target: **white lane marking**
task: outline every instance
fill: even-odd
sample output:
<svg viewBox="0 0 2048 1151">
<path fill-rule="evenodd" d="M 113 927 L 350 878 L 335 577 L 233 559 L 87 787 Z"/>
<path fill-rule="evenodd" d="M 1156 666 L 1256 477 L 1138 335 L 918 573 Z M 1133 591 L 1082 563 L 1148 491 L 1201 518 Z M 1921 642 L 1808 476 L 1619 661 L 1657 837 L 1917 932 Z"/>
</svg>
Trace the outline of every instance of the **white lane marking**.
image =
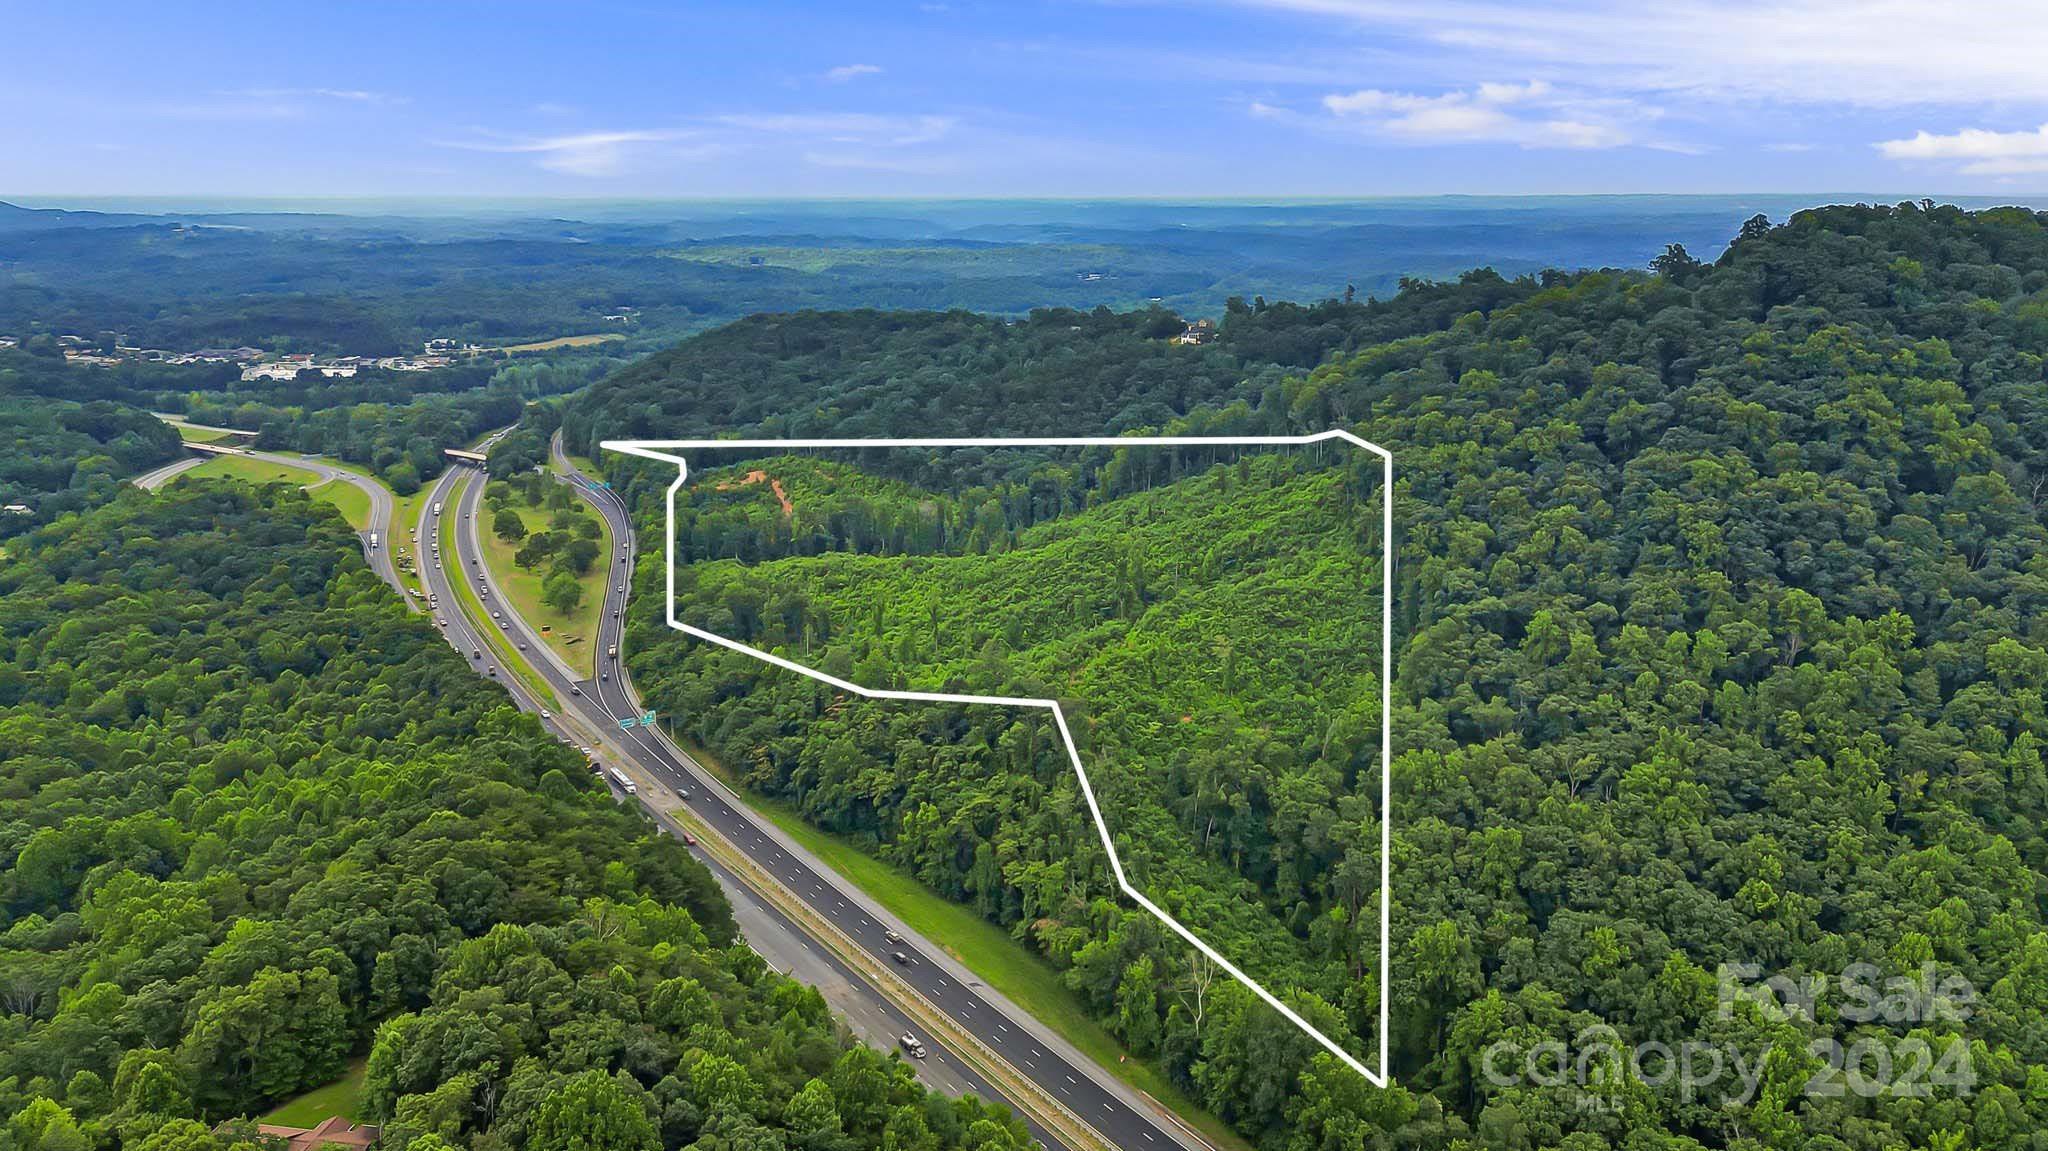
<svg viewBox="0 0 2048 1151">
<path fill-rule="evenodd" d="M 1078 1081 L 1071 1076 L 1063 1076 L 1069 1084 L 1078 1084 Z"/>
</svg>

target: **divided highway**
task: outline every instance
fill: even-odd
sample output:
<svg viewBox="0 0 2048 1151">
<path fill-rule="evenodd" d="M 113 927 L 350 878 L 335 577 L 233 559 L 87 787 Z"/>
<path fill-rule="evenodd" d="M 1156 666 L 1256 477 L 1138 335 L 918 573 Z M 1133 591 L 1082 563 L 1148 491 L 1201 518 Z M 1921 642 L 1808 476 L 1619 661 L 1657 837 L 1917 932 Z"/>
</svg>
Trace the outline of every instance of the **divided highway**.
<svg viewBox="0 0 2048 1151">
<path fill-rule="evenodd" d="M 482 474 L 469 467 L 453 467 L 437 480 L 421 509 L 417 547 L 422 583 L 437 602 L 430 613 L 458 651 L 484 671 L 489 666 L 522 708 L 540 714 L 544 728 L 573 745 L 590 746 L 592 737 L 571 720 L 579 720 L 601 734 L 601 754 L 624 756 L 683 795 L 692 790 L 650 754 L 646 745 L 618 729 L 617 717 L 596 698 L 596 685 L 615 680 L 579 680 L 563 673 L 556 660 L 543 657 L 540 637 L 505 604 L 482 563 L 479 542 Z M 915 1031 L 926 1041 L 931 1055 L 911 1064 L 922 1080 L 942 1091 L 1004 1101 L 1021 1115 L 1028 1113 L 916 1025 L 882 993 L 750 888 L 747 883 L 700 850 L 696 853 L 724 889 L 745 938 L 771 965 L 817 988 L 868 1044 L 884 1051 L 895 1048 L 897 1035 Z M 459 607 L 453 582 L 460 578 L 489 593 L 480 598 L 501 616 L 501 632 L 515 645 L 525 642 L 530 665 L 573 715 L 554 715 L 510 669 L 497 667 L 498 657 Z M 616 589 L 630 580 L 631 552 L 614 548 L 604 618 L 610 624 L 612 610 L 623 612 L 624 595 Z M 455 555 L 437 556 L 433 545 L 441 538 L 436 506 L 455 519 Z M 1032 1133 L 1051 1151 L 1072 1151 L 1067 1145 L 1033 1122 Z M 673 835 L 683 831 L 650 804 L 649 809 Z M 617 643 L 614 624 L 603 643 Z"/>
<path fill-rule="evenodd" d="M 1159 1106 L 1110 1075 L 860 892 L 750 809 L 657 729 L 618 724 L 645 711 L 622 670 L 624 616 L 637 551 L 631 518 L 618 494 L 579 473 L 562 452 L 558 436 L 552 448 L 558 469 L 606 521 L 613 541 L 593 655 L 598 678 L 577 679 L 501 595 L 481 557 L 483 472 L 468 466 L 452 466 L 438 478 L 421 506 L 413 547 L 430 617 L 458 652 L 505 687 L 517 705 L 538 715 L 546 730 L 568 743 L 624 758 L 661 783 L 760 869 L 894 974 L 965 1033 L 1112 1145 L 1131 1151 L 1208 1151 L 1207 1144 Z M 747 942 L 778 968 L 817 988 L 865 1041 L 887 1051 L 903 1032 L 918 1032 L 932 1052 L 912 1065 L 926 1082 L 943 1091 L 1005 1101 L 1029 1122 L 1034 1136 L 1054 1151 L 1073 1151 L 935 1037 L 925 1033 L 866 976 L 851 969 L 739 877 L 700 850 L 696 854 L 719 880 Z M 368 538 L 393 523 L 391 493 L 367 476 L 303 457 L 248 451 L 252 458 L 315 472 L 326 482 L 349 482 L 370 495 L 372 531 L 362 532 L 367 557 L 378 574 L 412 603 L 391 562 L 392 540 Z M 459 605 L 454 580 L 470 580 L 507 641 L 570 714 L 558 716 L 499 656 Z M 203 460 L 193 459 L 158 468 L 134 481 L 150 491 Z M 443 514 L 455 516 L 454 555 L 439 554 Z M 647 807 L 671 834 L 684 830 L 651 804 Z"/>
<path fill-rule="evenodd" d="M 681 794 L 687 790 L 690 808 L 822 916 L 829 917 L 864 950 L 888 964 L 925 999 L 1112 1144 L 1123 1149 L 1206 1149 L 1206 1144 L 1163 1110 L 1108 1074 L 1009 1001 L 983 986 L 959 963 L 920 937 L 750 810 L 719 781 L 656 730 L 639 726 L 617 731 L 616 721 L 645 710 L 622 674 L 623 660 L 609 658 L 614 646 L 623 654 L 624 611 L 636 552 L 631 518 L 618 494 L 578 473 L 563 454 L 558 435 L 552 449 L 557 465 L 606 520 L 615 543 L 597 643 L 600 677 L 574 685 L 586 701 L 594 696 L 602 713 L 614 722 L 613 748 L 622 747 Z M 462 538 L 473 548 L 474 531 L 465 531 Z M 693 642 L 678 634 L 673 642 Z"/>
</svg>

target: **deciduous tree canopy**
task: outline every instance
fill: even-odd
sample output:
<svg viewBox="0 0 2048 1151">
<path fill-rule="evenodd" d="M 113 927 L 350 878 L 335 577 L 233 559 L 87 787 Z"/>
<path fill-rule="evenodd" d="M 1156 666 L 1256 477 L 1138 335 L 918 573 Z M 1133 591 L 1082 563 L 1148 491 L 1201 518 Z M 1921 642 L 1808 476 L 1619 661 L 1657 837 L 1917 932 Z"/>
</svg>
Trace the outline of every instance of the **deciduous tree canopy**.
<svg viewBox="0 0 2048 1151">
<path fill-rule="evenodd" d="M 1905 205 L 1824 209 L 1750 227 L 1712 265 L 1671 254 L 1656 273 L 1604 272 L 1412 286 L 1387 304 L 1233 308 L 1210 345 L 1171 346 L 1139 315 L 1044 313 L 1016 326 L 959 314 L 764 317 L 688 342 L 597 387 L 566 415 L 573 442 L 604 436 L 1054 434 L 1150 428 L 1189 435 L 1351 429 L 1397 454 L 1394 1067 L 1400 1088 L 1374 1092 L 1226 984 L 1195 1006 L 1188 955 L 1118 899 L 1084 817 L 1031 721 L 976 711 L 864 707 L 740 657 L 665 638 L 654 603 L 634 623 L 635 682 L 750 783 L 853 835 L 1042 949 L 1107 1024 L 1265 1147 L 2024 1147 L 2048 1126 L 2048 929 L 2043 929 L 2048 723 L 2048 216 Z M 1144 466 L 1007 451 L 772 462 L 795 508 L 740 475 L 694 489 L 679 523 L 681 609 L 735 635 L 858 677 L 983 685 L 1030 684 L 1089 701 L 1085 740 L 1133 779 L 1131 853 L 1188 862 L 1168 893 L 1190 904 L 1249 888 L 1225 951 L 1258 952 L 1267 938 L 1347 972 L 1369 923 L 1352 893 L 1377 862 L 1343 822 L 1360 797 L 1352 725 L 1333 714 L 1326 745 L 1251 720 L 1272 689 L 1256 653 L 1292 650 L 1311 673 L 1342 670 L 1288 612 L 1251 613 L 1220 566 L 1239 556 L 1325 562 L 1269 508 L 1270 539 L 1144 529 L 1218 502 L 1238 475 L 1282 499 L 1349 486 L 1337 461 L 1282 476 L 1278 463 L 1162 453 Z M 1925 984 L 1937 970 L 1976 988 L 1967 1020 L 1779 1013 L 1719 993 L 1717 967 L 1832 979 L 1859 962 Z M 1706 1042 L 1761 1069 L 1755 1083 L 1528 1076 L 1519 1058 L 1551 1041 L 1582 1054 L 1589 1033 L 1616 1044 Z M 1883 1094 L 1827 1093 L 1822 1041 L 1899 1053 Z M 1303 1003 L 1321 1023 L 1365 1037 L 1374 988 L 1324 973 Z M 1148 731 L 1154 678 L 1242 712 L 1203 713 L 1196 737 Z M 671 467 L 627 461 L 612 473 L 654 530 Z M 1190 590 L 1253 626 L 1226 649 L 1196 642 Z M 1911 1051 L 1971 1083 L 1912 1081 Z M 1513 1075 L 1489 1076 L 1486 1054 L 1502 1049 Z"/>
</svg>

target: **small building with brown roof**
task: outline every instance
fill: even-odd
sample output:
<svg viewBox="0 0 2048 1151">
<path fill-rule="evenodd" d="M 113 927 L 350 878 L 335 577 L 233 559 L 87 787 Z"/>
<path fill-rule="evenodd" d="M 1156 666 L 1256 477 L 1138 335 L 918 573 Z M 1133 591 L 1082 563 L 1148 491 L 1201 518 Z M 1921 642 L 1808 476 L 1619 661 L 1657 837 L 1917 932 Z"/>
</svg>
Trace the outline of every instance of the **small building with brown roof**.
<svg viewBox="0 0 2048 1151">
<path fill-rule="evenodd" d="M 368 1125 L 357 1125 L 342 1116 L 333 1116 L 311 1129 L 263 1123 L 256 1125 L 261 1134 L 286 1140 L 287 1151 L 318 1151 L 323 1147 L 332 1146 L 344 1148 L 368 1148 L 375 1145 L 380 1135 L 380 1128 Z"/>
</svg>

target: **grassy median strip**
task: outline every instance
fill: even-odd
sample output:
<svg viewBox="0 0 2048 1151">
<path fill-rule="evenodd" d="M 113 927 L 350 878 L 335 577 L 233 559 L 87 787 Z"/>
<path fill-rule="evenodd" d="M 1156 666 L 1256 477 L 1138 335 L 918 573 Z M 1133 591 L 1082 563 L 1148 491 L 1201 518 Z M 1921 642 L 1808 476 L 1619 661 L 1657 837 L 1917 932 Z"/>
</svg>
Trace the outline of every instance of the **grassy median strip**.
<svg viewBox="0 0 2048 1151">
<path fill-rule="evenodd" d="M 536 629 L 546 626 L 539 638 L 584 678 L 596 676 L 596 645 L 614 544 L 607 523 L 573 495 L 570 519 L 596 523 L 599 554 L 589 571 L 575 579 L 583 594 L 576 608 L 565 614 L 544 603 L 543 592 L 552 566 L 545 560 L 530 570 L 519 567 L 515 558 L 526 539 L 537 533 L 560 530 L 551 527 L 556 512 L 528 503 L 515 485 L 509 509 L 520 518 L 525 533 L 521 540 L 508 541 L 496 533 L 496 513 L 486 504 L 479 514 L 489 519 L 479 525 L 483 557 L 494 578 L 495 585 L 521 617 Z M 544 482 L 549 492 L 560 488 L 553 480 Z"/>
<path fill-rule="evenodd" d="M 754 810 L 925 938 L 943 949 L 987 984 L 1125 1083 L 1159 1102 L 1214 1146 L 1232 1151 L 1251 1151 L 1251 1144 L 1198 1107 L 1151 1065 L 1127 1058 L 1119 1042 L 1098 1024 L 1052 966 L 972 910 L 946 900 L 897 867 L 864 852 L 848 840 L 810 824 L 791 805 L 747 791 L 725 767 L 695 745 L 681 743 L 692 759 L 719 777 Z"/>
<path fill-rule="evenodd" d="M 510 676 L 516 674 L 542 704 L 552 710 L 561 711 L 561 705 L 546 681 L 532 668 L 525 653 L 518 652 L 512 642 L 498 626 L 472 584 L 474 574 L 462 569 L 455 533 L 460 530 L 461 518 L 458 509 L 462 488 L 458 485 L 451 493 L 440 518 L 440 533 L 445 563 L 454 565 L 448 580 L 459 609 L 482 638 L 487 649 Z"/>
</svg>

